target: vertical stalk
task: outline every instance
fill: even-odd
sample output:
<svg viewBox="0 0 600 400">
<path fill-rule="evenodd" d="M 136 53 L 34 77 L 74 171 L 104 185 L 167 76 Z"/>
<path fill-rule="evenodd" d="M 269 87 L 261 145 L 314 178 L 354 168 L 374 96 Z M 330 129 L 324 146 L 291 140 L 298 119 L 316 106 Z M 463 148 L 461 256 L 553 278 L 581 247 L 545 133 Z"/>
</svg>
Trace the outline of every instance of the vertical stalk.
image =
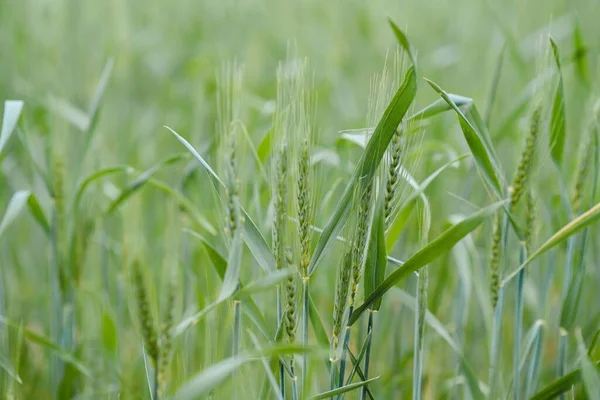
<svg viewBox="0 0 600 400">
<path fill-rule="evenodd" d="M 490 362 L 488 382 L 489 388 L 489 398 L 496 398 L 495 393 L 497 386 L 497 366 L 500 353 L 502 330 L 503 302 L 504 296 L 504 288 L 500 287 L 498 290 L 498 298 L 495 310 L 494 311 L 492 331 L 492 339 L 490 353 Z M 503 243 L 504 265 L 504 270 L 506 270 L 506 265 L 508 262 L 506 255 L 507 254 L 509 221 L 507 216 L 505 214 L 503 225 L 503 235 L 502 239 Z"/>
<path fill-rule="evenodd" d="M 420 400 L 422 396 L 422 372 L 424 328 L 424 320 L 426 312 L 426 297 L 428 276 L 427 267 L 424 267 L 420 272 L 418 276 L 415 317 L 414 353 L 413 374 L 413 400 Z"/>
<path fill-rule="evenodd" d="M 309 283 L 310 279 L 309 275 L 302 278 L 303 286 L 303 296 L 302 319 L 302 344 L 304 347 L 308 346 L 308 342 L 309 306 Z M 308 361 L 307 356 L 305 351 L 302 356 L 302 393 L 304 398 L 306 394 L 308 389 L 308 384 L 307 380 L 308 376 Z"/>
<path fill-rule="evenodd" d="M 54 207 L 51 217 L 51 230 L 50 234 L 51 250 L 49 268 L 49 279 L 51 291 L 51 335 L 56 344 L 61 342 L 62 308 L 62 300 L 60 283 L 59 279 L 60 269 L 60 257 L 57 234 L 58 229 L 57 222 L 57 213 Z M 55 393 L 58 389 L 59 379 L 62 368 L 62 362 L 55 356 L 51 356 L 51 376 L 52 388 Z"/>
<path fill-rule="evenodd" d="M 530 398 L 533 393 L 536 389 L 540 362 L 542 354 L 543 332 L 543 326 L 536 340 L 534 351 L 530 362 L 527 379 L 525 385 L 525 394 L 526 398 Z"/>
<path fill-rule="evenodd" d="M 282 295 L 281 290 L 281 286 L 277 286 L 277 297 L 276 301 L 278 324 L 284 324 L 283 317 L 282 301 L 281 297 Z M 279 376 L 280 394 L 281 398 L 285 398 L 285 373 L 284 366 L 281 360 L 279 360 Z M 283 329 L 283 326 L 280 328 Z"/>
<path fill-rule="evenodd" d="M 240 343 L 241 319 L 241 301 L 237 299 L 233 301 L 234 305 L 234 323 L 233 346 L 232 355 L 235 356 L 239 353 Z"/>
<path fill-rule="evenodd" d="M 368 324 L 367 329 L 367 340 L 364 365 L 363 371 L 365 379 L 368 379 L 370 362 L 371 344 L 373 326 L 375 310 L 369 310 Z M 367 387 L 363 386 L 362 390 L 361 388 L 360 400 L 366 399 L 367 395 Z"/>
<path fill-rule="evenodd" d="M 513 380 L 514 398 L 516 400 L 520 400 L 520 375 L 519 371 L 520 355 L 520 350 L 522 334 L 523 306 L 523 293 L 525 278 L 525 271 L 523 268 L 517 276 L 517 283 L 515 317 L 514 348 L 513 364 L 514 376 Z M 526 246 L 525 243 L 521 243 L 521 249 L 519 257 L 519 264 L 522 264 L 526 260 L 527 256 Z"/>
<path fill-rule="evenodd" d="M 338 387 L 344 386 L 344 382 L 346 363 L 347 353 L 347 349 L 349 345 L 350 337 L 350 333 L 351 329 L 349 325 L 345 327 L 344 342 L 343 340 L 342 354 L 340 362 L 340 367 L 338 381 Z M 353 304 L 349 308 L 348 319 L 352 315 L 353 309 Z"/>
<path fill-rule="evenodd" d="M 562 326 L 559 330 L 558 353 L 558 364 L 557 373 L 558 377 L 562 377 L 565 373 L 566 368 L 567 350 L 568 333 Z M 566 394 L 561 394 L 559 398 L 562 400 L 566 400 Z"/>
</svg>

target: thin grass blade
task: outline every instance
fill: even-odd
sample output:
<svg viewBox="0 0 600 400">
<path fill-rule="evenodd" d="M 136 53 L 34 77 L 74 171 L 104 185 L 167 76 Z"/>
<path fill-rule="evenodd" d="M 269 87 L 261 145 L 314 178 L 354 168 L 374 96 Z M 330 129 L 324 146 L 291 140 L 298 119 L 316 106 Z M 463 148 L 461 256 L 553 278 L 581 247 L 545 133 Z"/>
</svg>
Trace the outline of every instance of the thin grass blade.
<svg viewBox="0 0 600 400">
<path fill-rule="evenodd" d="M 17 124 L 23 108 L 24 102 L 20 100 L 7 100 L 4 104 L 4 110 L 2 122 L 2 127 L 0 133 L 0 156 L 4 148 L 12 135 Z"/>
<path fill-rule="evenodd" d="M 374 176 L 389 143 L 395 131 L 406 113 L 416 94 L 416 76 L 414 68 L 410 68 L 406 74 L 405 79 L 386 109 L 357 165 L 354 175 L 348 184 L 337 206 L 326 225 L 313 253 L 309 267 L 309 274 L 313 274 L 315 270 L 323 259 L 327 250 L 331 245 L 341 230 L 350 212 L 351 205 L 356 186 L 359 185 L 363 188 L 370 184 Z"/>
<path fill-rule="evenodd" d="M 410 275 L 433 261 L 448 251 L 463 238 L 475 229 L 498 209 L 506 203 L 502 201 L 493 204 L 475 213 L 454 225 L 447 230 L 404 262 L 402 266 L 390 274 L 378 288 L 369 296 L 365 300 L 353 313 L 349 320 L 348 325 L 352 325 L 368 308 L 372 304 L 398 283 Z"/>
</svg>

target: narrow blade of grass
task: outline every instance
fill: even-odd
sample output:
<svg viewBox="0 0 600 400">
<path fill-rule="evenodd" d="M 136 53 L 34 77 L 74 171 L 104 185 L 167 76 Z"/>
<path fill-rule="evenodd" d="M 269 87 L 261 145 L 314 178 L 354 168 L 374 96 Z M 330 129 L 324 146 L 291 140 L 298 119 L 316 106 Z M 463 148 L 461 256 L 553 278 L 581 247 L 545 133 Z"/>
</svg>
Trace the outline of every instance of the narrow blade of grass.
<svg viewBox="0 0 600 400">
<path fill-rule="evenodd" d="M 265 134 L 261 140 L 257 148 L 257 152 L 259 160 L 264 164 L 268 157 L 271 151 L 271 145 L 274 126 L 272 126 Z"/>
<path fill-rule="evenodd" d="M 341 387 L 336 389 L 327 391 L 311 397 L 308 399 L 313 400 L 317 400 L 329 398 L 345 393 L 349 392 L 362 387 L 380 378 L 379 376 L 367 380 L 350 384 Z"/>
<path fill-rule="evenodd" d="M 425 316 L 425 323 L 433 329 L 439 337 L 441 337 L 452 349 L 458 357 L 460 361 L 461 368 L 465 376 L 466 381 L 472 396 L 475 399 L 481 400 L 485 399 L 480 387 L 479 381 L 476 376 L 473 368 L 468 361 L 460 347 L 449 332 L 445 327 L 442 322 L 437 319 L 430 311 L 426 311 Z M 394 288 L 394 293 L 397 293 L 402 300 L 413 312 L 417 313 L 417 302 L 415 298 L 406 292 L 398 288 Z"/>
<path fill-rule="evenodd" d="M 569 391 L 573 385 L 577 384 L 581 380 L 582 372 L 581 368 L 578 368 L 565 375 L 557 379 L 549 384 L 530 398 L 530 400 L 548 400 L 553 399 L 560 395 Z M 600 368 L 600 361 L 592 362 L 592 366 L 597 372 Z"/>
<path fill-rule="evenodd" d="M 265 271 L 270 272 L 275 271 L 275 261 L 272 252 L 257 227 L 243 207 L 239 206 L 244 218 L 243 225 L 243 238 L 256 260 Z M 191 144 L 172 129 L 168 127 L 166 127 L 193 155 L 207 171 L 218 195 L 218 191 L 219 187 L 225 190 L 225 185 L 209 164 L 204 159 L 195 149 Z"/>
<path fill-rule="evenodd" d="M 416 70 L 417 66 L 416 61 L 412 47 L 407 37 L 403 31 L 395 24 L 391 18 L 388 18 L 388 22 L 390 25 L 399 44 L 404 50 L 408 55 L 410 59 L 412 64 Z"/>
<path fill-rule="evenodd" d="M 485 112 L 485 119 L 484 119 L 486 126 L 489 126 L 494 105 L 500 80 L 501 73 L 503 65 L 504 57 L 506 49 L 506 45 L 504 45 L 501 50 L 498 56 L 494 70 L 493 78 L 488 96 Z"/>
<path fill-rule="evenodd" d="M 417 120 L 427 119 L 439 114 L 453 109 L 449 103 L 444 99 L 442 98 L 435 101 L 414 114 L 413 114 L 407 118 L 408 121 Z M 473 99 L 466 97 L 454 94 L 449 93 L 447 94 L 450 99 L 456 106 L 461 107 L 466 105 L 470 105 L 473 101 Z"/>
<path fill-rule="evenodd" d="M 449 96 L 439 85 L 429 80 L 426 80 L 430 85 L 448 104 L 453 110 L 457 113 L 462 130 L 468 145 L 472 153 L 487 186 L 494 191 L 497 199 L 502 199 L 502 190 L 498 163 L 492 157 L 492 153 L 486 144 L 486 142 L 475 128 Z"/>
<path fill-rule="evenodd" d="M 353 313 L 349 320 L 348 324 L 351 325 L 367 310 L 369 306 L 381 297 L 389 290 L 409 275 L 430 263 L 448 251 L 463 238 L 475 229 L 486 219 L 494 213 L 499 208 L 503 206 L 505 202 L 501 201 L 493 204 L 475 213 L 456 224 L 451 227 L 412 256 L 399 268 L 388 276 L 378 288 L 369 296 L 365 300 Z"/>
<path fill-rule="evenodd" d="M 374 217 L 373 225 L 371 229 L 371 236 L 364 268 L 364 294 L 366 298 L 382 283 L 386 275 L 387 261 L 387 256 L 385 238 L 385 220 L 384 211 L 382 206 L 381 195 L 377 205 Z M 379 310 L 381 303 L 381 297 L 369 307 L 373 310 Z"/>
<path fill-rule="evenodd" d="M 600 202 L 567 224 L 553 235 L 543 244 L 523 263 L 503 280 L 501 284 L 503 286 L 516 277 L 520 271 L 528 266 L 533 261 L 549 250 L 561 243 L 572 235 L 580 231 L 595 222 L 600 218 Z"/>
<path fill-rule="evenodd" d="M 30 192 L 26 190 L 22 190 L 14 193 L 10 200 L 0 223 L 0 239 L 4 233 L 7 229 L 16 219 L 23 209 L 27 204 L 30 196 Z"/>
<path fill-rule="evenodd" d="M 468 156 L 469 155 L 463 155 L 443 165 L 424 179 L 422 183 L 413 191 L 410 194 L 397 214 L 386 232 L 385 243 L 387 252 L 390 252 L 402 233 L 405 224 L 407 219 L 404 211 L 411 207 L 413 207 L 418 198 L 422 195 L 432 182 L 444 171 Z"/>
<path fill-rule="evenodd" d="M 296 345 L 277 345 L 263 348 L 254 352 L 243 353 L 238 355 L 218 362 L 206 368 L 201 372 L 196 375 L 178 389 L 172 398 L 174 400 L 179 400 L 196 399 L 200 398 L 208 393 L 241 367 L 245 364 L 252 361 L 261 360 L 262 358 L 294 354 L 301 354 L 307 352 L 315 352 L 315 348 L 306 348 Z"/>
<path fill-rule="evenodd" d="M 9 377 L 20 384 L 24 384 L 21 378 L 18 373 L 14 369 L 10 363 L 10 361 L 1 356 L 0 357 L 0 369 L 2 369 L 6 372 Z"/>
<path fill-rule="evenodd" d="M 354 193 L 357 185 L 363 188 L 370 184 L 389 143 L 394 133 L 416 95 L 416 76 L 414 68 L 409 68 L 404 81 L 392 99 L 384 113 L 359 161 L 354 174 L 341 197 L 337 207 L 333 212 L 320 237 L 315 249 L 309 265 L 309 274 L 313 274 L 324 257 L 325 253 L 341 230 L 349 214 Z"/>
<path fill-rule="evenodd" d="M 600 400 L 600 378 L 592 362 L 588 356 L 588 351 L 585 346 L 580 329 L 577 329 L 575 333 L 578 345 L 577 347 L 581 364 L 582 375 L 584 386 L 587 392 L 589 400 Z"/>
<path fill-rule="evenodd" d="M 78 184 L 74 198 L 72 209 L 76 213 L 84 193 L 89 186 L 96 181 L 104 177 L 119 173 L 127 172 L 132 169 L 127 166 L 116 166 L 99 170 L 93 173 L 84 179 Z"/>
<path fill-rule="evenodd" d="M 0 134 L 0 156 L 4 148 L 12 135 L 17 124 L 23 108 L 24 102 L 20 100 L 8 100 L 4 102 L 4 110 L 1 129 Z"/>
<path fill-rule="evenodd" d="M 162 161 L 145 171 L 137 178 L 123 189 L 117 198 L 111 202 L 111 204 L 106 208 L 105 214 L 110 214 L 113 212 L 130 197 L 146 184 L 152 176 L 162 169 L 185 159 L 187 154 L 177 154 L 179 155 L 172 156 Z"/>
<path fill-rule="evenodd" d="M 241 239 L 241 235 L 238 229 L 235 235 L 230 248 L 226 271 L 217 301 L 221 301 L 231 296 L 238 289 L 240 282 L 241 258 L 242 252 Z"/>
<path fill-rule="evenodd" d="M 553 100 L 551 114 L 550 137 L 550 145 L 551 155 L 554 161 L 557 165 L 561 165 L 564 151 L 566 132 L 566 118 L 565 101 L 563 79 L 559 52 L 558 47 L 552 38 L 549 39 L 558 73 L 559 80 Z"/>
<path fill-rule="evenodd" d="M 255 259 L 264 270 L 270 273 L 276 270 L 274 256 L 269 246 L 253 221 L 243 208 L 239 207 L 243 214 L 244 222 L 243 220 L 242 233 L 243 239 L 253 255 Z"/>
<path fill-rule="evenodd" d="M 90 370 L 85 366 L 71 354 L 61 348 L 49 339 L 44 336 L 26 328 L 23 328 L 23 335 L 27 340 L 40 346 L 50 351 L 61 360 L 73 366 L 81 373 L 86 376 L 90 376 Z M 0 315 L 0 323 L 10 327 L 16 330 L 21 329 L 19 325 Z"/>
</svg>

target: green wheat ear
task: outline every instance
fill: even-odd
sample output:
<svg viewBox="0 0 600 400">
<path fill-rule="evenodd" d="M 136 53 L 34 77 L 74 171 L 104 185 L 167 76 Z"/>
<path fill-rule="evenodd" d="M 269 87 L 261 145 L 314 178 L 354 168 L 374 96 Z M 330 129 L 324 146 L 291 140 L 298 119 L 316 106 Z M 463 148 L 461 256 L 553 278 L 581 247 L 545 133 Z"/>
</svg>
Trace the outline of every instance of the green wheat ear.
<svg viewBox="0 0 600 400">
<path fill-rule="evenodd" d="M 167 288 L 167 296 L 165 310 L 165 317 L 161 329 L 159 365 L 158 380 L 162 397 L 166 397 L 166 379 L 167 371 L 171 357 L 172 345 L 172 332 L 174 320 L 175 292 L 175 282 L 171 279 Z"/>
<path fill-rule="evenodd" d="M 534 238 L 535 233 L 536 217 L 536 211 L 537 213 L 535 195 L 533 191 L 528 189 L 526 197 L 526 220 L 524 236 L 525 247 L 528 255 L 530 252 Z"/>
<path fill-rule="evenodd" d="M 352 245 L 348 244 L 343 257 L 339 268 L 334 305 L 333 312 L 333 322 L 330 355 L 330 360 L 335 361 L 339 359 L 338 349 L 339 341 L 339 336 L 342 329 L 344 313 L 345 313 L 348 302 L 348 294 L 350 281 L 352 270 Z"/>
<path fill-rule="evenodd" d="M 356 294 L 363 270 L 365 247 L 368 239 L 369 221 L 369 215 L 371 207 L 372 189 L 374 185 L 370 184 L 365 189 L 360 197 L 358 209 L 357 224 L 355 234 L 354 245 L 352 248 L 352 280 L 350 286 L 350 295 L 349 304 L 351 307 L 354 305 Z"/>
<path fill-rule="evenodd" d="M 525 147 L 522 153 L 515 178 L 509 189 L 511 194 L 510 201 L 510 207 L 513 211 L 526 190 L 527 182 L 531 174 L 531 170 L 535 156 L 536 144 L 539 133 L 539 129 L 541 114 L 541 108 L 537 107 L 532 115 L 529 134 L 527 138 Z"/>
<path fill-rule="evenodd" d="M 585 144 L 582 157 L 580 159 L 579 165 L 577 170 L 572 198 L 572 207 L 574 212 L 578 214 L 581 210 L 581 202 L 585 186 L 585 183 L 593 156 L 595 151 L 594 145 L 595 141 L 593 140 L 593 130 L 590 130 L 592 134 L 588 136 L 588 139 Z"/>
<path fill-rule="evenodd" d="M 298 165 L 297 200 L 298 226 L 298 233 L 300 248 L 300 253 L 299 268 L 302 278 L 308 278 L 308 267 L 310 262 L 311 250 L 311 220 L 312 210 L 310 186 L 310 159 L 309 140 L 305 137 L 302 143 L 301 153 Z"/>
<path fill-rule="evenodd" d="M 290 343 L 295 342 L 296 337 L 297 319 L 296 276 L 296 274 L 292 274 L 287 278 L 286 285 L 286 299 L 285 322 L 285 328 Z M 286 259 L 288 267 L 293 267 L 293 257 L 291 249 L 288 248 Z"/>
<path fill-rule="evenodd" d="M 288 175 L 287 164 L 287 147 L 284 143 L 281 148 L 277 159 L 275 185 L 274 206 L 273 247 L 273 251 L 275 255 L 276 269 L 282 269 L 286 264 L 286 246 L 285 242 L 286 234 L 287 210 L 287 179 Z"/>
<path fill-rule="evenodd" d="M 136 294 L 139 321 L 141 325 L 142 335 L 147 352 L 156 367 L 158 367 L 159 354 L 159 350 L 154 322 L 151 313 L 140 265 L 139 261 L 136 260 L 133 264 L 133 281 Z"/>
<path fill-rule="evenodd" d="M 502 234 L 502 213 L 498 212 L 495 216 L 493 223 L 492 243 L 491 250 L 491 260 L 490 264 L 491 274 L 491 284 L 490 288 L 492 303 L 492 308 L 495 309 L 498 301 L 500 284 L 500 245 Z"/>
</svg>

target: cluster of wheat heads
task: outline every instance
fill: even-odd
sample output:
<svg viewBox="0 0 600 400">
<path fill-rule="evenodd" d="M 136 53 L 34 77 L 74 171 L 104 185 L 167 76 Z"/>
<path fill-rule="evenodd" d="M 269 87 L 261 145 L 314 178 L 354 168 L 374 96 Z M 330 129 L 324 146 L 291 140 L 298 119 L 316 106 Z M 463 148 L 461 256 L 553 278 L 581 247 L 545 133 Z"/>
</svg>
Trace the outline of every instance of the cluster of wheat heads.
<svg viewBox="0 0 600 400">
<path fill-rule="evenodd" d="M 599 168 L 598 109 L 592 110 L 575 176 L 566 176 L 565 144 L 568 137 L 561 61 L 554 41 L 549 45 L 555 60 L 551 89 L 540 98 L 526 97 L 527 127 L 523 129 L 524 147 L 514 172 L 503 168 L 489 131 L 489 119 L 481 118 L 472 99 L 448 93 L 432 81 L 427 81 L 442 98 L 416 113 L 409 114 L 418 86 L 416 58 L 404 33 L 392 24 L 401 49 L 390 57 L 381 73 L 372 79 L 367 112 L 367 128 L 342 135 L 362 150 L 342 193 L 321 187 L 314 159 L 318 128 L 315 124 L 316 98 L 308 61 L 290 55 L 277 69 L 277 92 L 272 126 L 256 149 L 245 126 L 244 69 L 240 63 L 228 63 L 217 73 L 217 101 L 218 162 L 214 170 L 198 150 L 180 135 L 171 131 L 195 158 L 186 171 L 200 164 L 210 177 L 201 190 L 212 192 L 221 210 L 218 230 L 193 201 L 186 178 L 178 191 L 154 175 L 162 168 L 189 159 L 188 154 L 171 156 L 143 173 L 121 166 L 101 170 L 82 179 L 74 165 L 65 166 L 65 150 L 48 145 L 47 166 L 37 166 L 52 201 L 48 218 L 34 193 L 20 190 L 13 195 L 0 224 L 0 235 L 4 234 L 21 209 L 28 209 L 50 242 L 51 336 L 45 337 L 3 317 L 0 322 L 16 332 L 15 342 L 27 339 L 52 351 L 52 390 L 60 396 L 74 397 L 85 379 L 93 380 L 93 371 L 81 360 L 83 341 L 78 331 L 86 328 L 77 300 L 91 240 L 99 226 L 143 186 L 151 186 L 170 196 L 184 222 L 184 235 L 198 240 L 213 265 L 219 290 L 196 299 L 173 279 L 159 284 L 146 266 L 153 262 L 130 245 L 121 255 L 130 283 L 131 315 L 137 330 L 148 390 L 151 399 L 235 398 L 376 398 L 382 377 L 372 373 L 384 370 L 373 347 L 396 342 L 377 343 L 377 332 L 394 314 L 379 315 L 384 298 L 398 298 L 414 311 L 409 393 L 416 399 L 450 393 L 476 399 L 505 397 L 546 399 L 572 391 L 595 399 L 600 394 L 594 349 L 600 336 L 596 327 L 588 333 L 575 324 L 585 278 L 592 224 L 600 217 L 600 204 L 595 204 Z M 441 273 L 434 261 L 471 240 L 486 220 L 493 224 L 487 291 L 480 291 L 486 341 L 476 343 L 476 352 L 470 350 L 428 310 L 429 274 Z M 456 114 L 469 151 L 470 171 L 481 178 L 488 205 L 456 220 L 430 241 L 431 207 L 425 190 L 446 169 L 462 163 L 464 156 L 451 160 L 418 182 L 413 175 L 419 159 L 421 139 L 429 119 L 448 110 Z M 535 179 L 543 162 L 555 169 L 560 206 L 566 215 L 546 241 L 539 241 L 541 190 Z M 543 304 L 551 295 L 548 283 L 558 271 L 536 272 L 545 252 L 565 245 L 558 319 L 545 307 L 527 310 L 526 288 L 537 287 Z M 119 173 L 137 176 L 94 215 L 80 211 L 79 205 L 88 187 L 100 178 Z M 436 389 L 431 371 L 427 336 L 441 338 L 455 353 L 458 366 L 450 389 Z M 23 103 L 6 102 L 0 140 L 0 156 L 17 123 Z M 412 213 L 418 215 L 418 249 L 397 249 Z M 1 368 L 10 377 L 7 394 L 19 383 L 19 352 L 15 359 L 3 358 Z M 98 103 L 107 80 L 103 77 L 83 129 L 88 136 L 93 133 Z M 112 316 L 106 313 L 101 324 L 107 349 L 117 347 L 110 339 L 118 335 Z M 250 379 L 261 378 L 256 393 L 248 391 L 244 364 L 255 364 Z M 269 189 L 268 200 L 248 189 L 256 186 L 249 180 L 258 180 Z M 324 294 L 318 280 L 337 271 L 335 283 Z M 548 360 L 558 367 L 552 377 L 541 376 L 541 366 Z M 324 216 L 319 202 L 334 198 L 332 211 Z M 512 332 L 501 329 L 512 305 Z M 414 295 L 398 288 L 412 276 Z M 472 360 L 468 356 L 489 351 L 489 360 Z M 193 363 L 199 347 L 206 355 L 203 363 Z M 215 342 L 231 344 L 225 352 L 216 348 Z M 487 365 L 486 376 L 473 366 Z M 320 316 L 327 306 L 331 319 Z M 400 261 L 395 253 L 412 255 Z M 271 232 L 270 245 L 262 232 Z M 180 317 L 178 303 L 186 305 Z M 315 298 L 330 300 L 317 305 Z M 260 273 L 247 266 L 259 265 Z M 512 343 L 511 355 L 504 350 Z M 86 145 L 76 151 L 85 153 Z"/>
</svg>

